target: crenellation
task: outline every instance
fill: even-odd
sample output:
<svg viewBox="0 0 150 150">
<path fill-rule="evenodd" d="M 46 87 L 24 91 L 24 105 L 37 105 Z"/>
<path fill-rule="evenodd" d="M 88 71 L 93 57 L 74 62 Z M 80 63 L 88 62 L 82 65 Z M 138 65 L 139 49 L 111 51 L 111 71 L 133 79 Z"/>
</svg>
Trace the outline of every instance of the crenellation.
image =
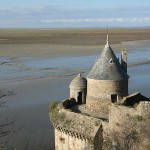
<svg viewBox="0 0 150 150">
<path fill-rule="evenodd" d="M 80 134 L 75 132 L 69 131 L 60 127 L 55 128 L 57 127 L 54 128 L 56 129 L 64 134 L 71 136 L 75 138 L 77 138 L 81 140 L 81 139 L 86 140 L 86 138 L 89 142 L 92 138 L 89 138 L 84 136 Z"/>
</svg>

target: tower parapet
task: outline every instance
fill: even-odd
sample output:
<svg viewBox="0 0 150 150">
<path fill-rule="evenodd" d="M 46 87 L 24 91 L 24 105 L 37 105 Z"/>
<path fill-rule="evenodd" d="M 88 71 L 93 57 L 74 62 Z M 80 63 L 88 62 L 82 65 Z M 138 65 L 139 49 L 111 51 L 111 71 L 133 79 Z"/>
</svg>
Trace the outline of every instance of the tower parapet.
<svg viewBox="0 0 150 150">
<path fill-rule="evenodd" d="M 51 111 L 54 113 L 50 113 L 51 120 L 53 124 L 55 132 L 55 150 L 84 150 L 88 149 L 93 150 L 101 150 L 102 148 L 103 139 L 102 132 L 102 123 L 100 119 L 73 112 L 69 108 L 67 109 L 63 108 L 60 103 L 55 109 L 55 110 Z"/>
</svg>

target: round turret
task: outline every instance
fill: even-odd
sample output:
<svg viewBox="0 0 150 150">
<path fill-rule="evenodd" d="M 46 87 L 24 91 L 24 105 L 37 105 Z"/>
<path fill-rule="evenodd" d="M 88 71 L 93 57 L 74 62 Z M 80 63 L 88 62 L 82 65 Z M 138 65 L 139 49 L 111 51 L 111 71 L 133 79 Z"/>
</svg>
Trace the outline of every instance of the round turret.
<svg viewBox="0 0 150 150">
<path fill-rule="evenodd" d="M 107 42 L 102 52 L 100 57 L 95 64 L 92 69 L 87 76 L 87 89 L 86 104 L 86 108 L 87 108 L 93 111 L 97 111 L 103 113 L 108 113 L 110 103 L 114 103 L 123 98 L 123 97 L 128 95 L 128 79 L 129 77 L 126 71 L 126 67 L 123 68 L 119 61 L 119 60 L 116 56 L 111 47 L 109 44 L 109 39 L 107 34 Z"/>
<path fill-rule="evenodd" d="M 80 75 L 82 74 L 78 74 L 77 77 L 74 78 L 71 82 L 69 86 L 70 90 L 70 98 L 74 98 L 76 101 L 76 102 L 82 104 L 80 103 L 85 103 L 86 98 L 87 84 L 87 80 Z"/>
</svg>

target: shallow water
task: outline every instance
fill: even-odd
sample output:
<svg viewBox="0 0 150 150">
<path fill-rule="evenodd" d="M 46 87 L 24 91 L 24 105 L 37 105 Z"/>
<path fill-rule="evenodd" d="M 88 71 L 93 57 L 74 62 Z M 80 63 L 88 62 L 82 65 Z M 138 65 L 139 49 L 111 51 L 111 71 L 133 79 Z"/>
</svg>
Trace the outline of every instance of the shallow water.
<svg viewBox="0 0 150 150">
<path fill-rule="evenodd" d="M 17 78 L 30 76 L 33 75 L 37 76 L 43 74 L 41 75 L 48 73 L 64 73 L 64 71 L 79 69 L 88 69 L 92 67 L 96 60 L 99 56 L 93 55 L 89 56 L 84 56 L 58 57 L 51 58 L 47 57 L 31 57 L 11 58 L 0 58 L 0 64 L 3 63 L 3 65 L 0 65 L 0 71 L 1 69 L 0 78 L 3 79 L 8 79 L 17 77 Z M 136 64 L 144 63 L 145 61 L 149 63 L 150 61 L 150 42 L 148 41 L 140 41 L 139 43 L 137 42 L 122 42 L 121 46 L 117 44 L 112 46 L 112 48 L 116 49 L 120 49 L 122 47 L 126 47 L 128 51 L 128 66 Z M 116 52 L 117 57 L 120 57 L 120 52 Z"/>
<path fill-rule="evenodd" d="M 83 71 L 85 76 L 89 72 L 91 68 L 94 64 L 98 56 L 94 55 L 89 56 L 85 56 L 57 57 L 53 58 L 45 57 L 36 57 L 8 58 L 0 58 L 0 63 L 4 62 L 8 62 L 0 66 L 0 89 L 4 89 L 15 90 L 17 94 L 15 96 L 3 98 L 2 101 L 6 102 L 6 107 L 1 108 L 0 111 L 1 120 L 5 121 L 5 120 L 13 118 L 16 120 L 14 126 L 16 132 L 14 140 L 18 148 L 19 149 L 23 149 L 29 138 L 30 140 L 29 146 L 30 144 L 31 148 L 36 143 L 47 143 L 53 146 L 54 144 L 53 130 L 48 115 L 48 105 L 50 101 L 54 99 L 59 100 L 69 97 L 69 84 L 73 77 L 78 73 Z M 128 63 L 129 61 L 128 74 L 130 75 L 129 84 L 129 92 L 132 93 L 136 91 L 140 91 L 143 94 L 148 97 L 150 96 L 149 92 L 150 86 L 150 51 L 149 49 L 150 45 L 150 41 L 141 41 L 139 42 L 126 42 L 121 45 L 112 45 L 112 49 L 119 49 L 122 47 L 127 47 L 128 51 Z M 116 50 L 117 56 L 120 56 L 120 53 Z M 19 141 L 17 140 L 19 137 Z"/>
</svg>

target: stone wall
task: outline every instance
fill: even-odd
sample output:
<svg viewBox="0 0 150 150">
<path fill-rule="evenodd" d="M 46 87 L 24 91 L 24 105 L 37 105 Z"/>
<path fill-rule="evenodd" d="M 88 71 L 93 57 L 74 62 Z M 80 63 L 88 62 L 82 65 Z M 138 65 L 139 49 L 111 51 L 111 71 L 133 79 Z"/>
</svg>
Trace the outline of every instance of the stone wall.
<svg viewBox="0 0 150 150">
<path fill-rule="evenodd" d="M 123 148 L 121 149 L 123 149 L 130 145 L 128 145 L 128 141 L 130 141 L 132 144 L 131 149 L 136 150 L 136 149 L 141 150 L 148 150 L 150 146 L 150 132 L 149 130 L 150 126 L 149 122 L 150 114 L 150 102 L 144 101 L 146 102 L 141 102 L 133 107 L 128 107 L 120 105 L 112 104 L 110 106 L 109 119 L 109 123 L 102 122 L 103 128 L 103 137 L 104 141 L 103 141 L 105 149 L 106 149 L 107 146 L 112 146 L 112 142 L 120 144 Z"/>
<path fill-rule="evenodd" d="M 81 92 L 82 92 L 82 103 L 85 104 L 86 102 L 86 94 L 87 90 L 85 89 L 81 90 L 70 88 L 70 98 L 73 98 L 77 101 L 75 102 L 79 102 L 77 100 L 78 93 Z"/>
<path fill-rule="evenodd" d="M 76 135 L 74 135 L 70 133 L 70 134 L 62 130 L 59 130 L 55 128 L 55 150 L 94 150 L 92 148 L 93 146 L 86 140 L 81 138 Z M 91 146 L 91 149 L 90 148 Z"/>
<path fill-rule="evenodd" d="M 102 127 L 100 128 L 99 129 L 95 137 L 93 142 L 94 144 L 94 149 L 92 150 L 101 150 L 102 149 L 103 141 L 103 131 Z"/>
<path fill-rule="evenodd" d="M 70 89 L 70 98 L 72 98 L 76 99 L 77 97 L 77 91 L 73 89 Z"/>
<path fill-rule="evenodd" d="M 150 116 L 150 102 L 146 101 L 143 102 L 139 102 L 141 103 L 137 104 L 137 106 L 131 107 L 127 107 L 114 104 L 111 104 L 109 114 L 109 124 L 110 126 L 114 126 L 118 124 L 118 125 L 123 123 L 130 119 L 131 121 L 131 119 L 136 121 L 140 121 L 143 117 L 143 120 L 149 118 Z"/>
<path fill-rule="evenodd" d="M 120 128 L 124 127 L 121 125 L 124 124 L 126 121 L 127 120 L 129 119 L 129 116 L 132 117 L 136 115 L 137 115 L 136 109 L 123 106 L 120 106 L 115 104 L 111 104 L 110 106 L 109 117 L 109 126 L 114 129 L 117 128 L 117 130 L 120 126 Z"/>
<path fill-rule="evenodd" d="M 137 113 L 142 116 L 145 117 L 149 117 L 150 115 L 150 102 L 146 101 L 142 101 L 144 102 L 140 102 L 140 103 L 137 107 Z"/>
<path fill-rule="evenodd" d="M 76 113 L 69 110 L 71 109 L 67 109 L 61 108 L 58 111 L 58 118 L 57 116 L 55 123 L 53 120 L 53 123 L 55 131 L 55 144 L 56 150 L 101 150 L 102 148 L 103 137 L 102 134 L 102 128 L 101 121 L 100 119 L 89 116 L 87 116 L 81 113 Z"/>
<path fill-rule="evenodd" d="M 115 81 L 111 81 L 107 80 L 107 81 L 102 80 L 88 79 L 87 86 L 87 93 L 86 104 L 87 108 L 91 109 L 93 111 L 97 111 L 108 112 L 108 107 L 111 101 L 111 94 L 117 94 L 118 98 L 119 99 L 123 97 L 128 95 L 128 80 Z"/>
<path fill-rule="evenodd" d="M 102 128 L 99 128 L 99 129 L 93 141 L 90 141 L 75 133 L 71 132 L 68 131 L 63 129 L 64 128 L 55 127 L 55 150 L 102 150 L 102 135 L 103 137 L 102 132 Z"/>
</svg>

